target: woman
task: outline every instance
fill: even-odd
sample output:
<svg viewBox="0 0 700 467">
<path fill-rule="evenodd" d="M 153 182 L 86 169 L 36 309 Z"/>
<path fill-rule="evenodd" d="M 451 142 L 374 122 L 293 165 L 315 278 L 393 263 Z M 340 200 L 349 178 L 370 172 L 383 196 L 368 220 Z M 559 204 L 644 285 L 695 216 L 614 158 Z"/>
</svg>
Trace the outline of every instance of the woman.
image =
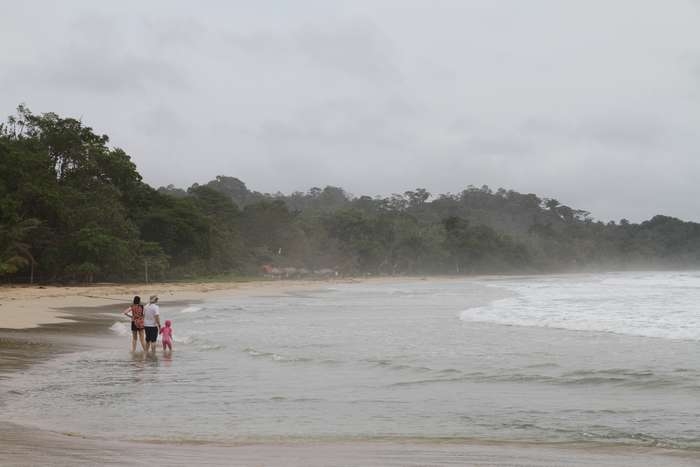
<svg viewBox="0 0 700 467">
<path fill-rule="evenodd" d="M 125 315 L 130 317 L 131 319 L 132 340 L 131 351 L 135 353 L 136 347 L 137 335 L 143 350 L 146 350 L 144 323 L 144 307 L 141 305 L 139 296 L 135 296 L 133 300 L 133 304 L 123 312 Z"/>
</svg>

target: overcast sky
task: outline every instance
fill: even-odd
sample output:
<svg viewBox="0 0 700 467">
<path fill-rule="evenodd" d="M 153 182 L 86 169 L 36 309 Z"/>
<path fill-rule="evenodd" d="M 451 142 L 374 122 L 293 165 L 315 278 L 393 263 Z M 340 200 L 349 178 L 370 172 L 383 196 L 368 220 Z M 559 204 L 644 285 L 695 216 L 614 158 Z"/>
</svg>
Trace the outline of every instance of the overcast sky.
<svg viewBox="0 0 700 467">
<path fill-rule="evenodd" d="M 224 174 L 240 178 L 253 190 L 265 192 L 305 190 L 313 186 L 338 185 L 355 195 L 385 195 L 423 186 L 433 193 L 459 192 L 470 184 L 537 194 L 592 213 L 595 218 L 639 221 L 660 213 L 700 222 L 700 1 L 603 0 L 307 1 L 296 0 L 252 2 L 96 1 L 24 2 L 0 0 L 0 115 L 10 115 L 21 102 L 37 113 L 50 111 L 79 118 L 129 153 L 148 184 L 186 186 Z"/>
</svg>

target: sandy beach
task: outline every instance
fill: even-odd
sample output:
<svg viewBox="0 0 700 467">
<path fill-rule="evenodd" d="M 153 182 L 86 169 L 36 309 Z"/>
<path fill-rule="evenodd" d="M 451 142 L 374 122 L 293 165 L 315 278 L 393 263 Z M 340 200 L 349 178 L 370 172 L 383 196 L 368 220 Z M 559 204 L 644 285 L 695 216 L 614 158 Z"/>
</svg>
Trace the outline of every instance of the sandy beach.
<svg viewBox="0 0 700 467">
<path fill-rule="evenodd" d="M 0 465 L 166 465 L 305 466 L 343 465 L 347 466 L 501 465 L 506 466 L 543 466 L 560 465 L 583 466 L 683 466 L 700 465 L 698 453 L 653 447 L 636 447 L 598 444 L 491 442 L 471 439 L 429 440 L 400 439 L 358 440 L 269 441 L 232 444 L 216 444 L 155 442 L 151 443 L 107 439 L 68 432 L 47 431 L 32 427 L 31 419 L 26 426 L 6 422 L 0 418 Z M 109 320 L 99 315 L 103 310 L 126 307 L 133 295 L 159 294 L 161 301 L 189 303 L 212 297 L 241 294 L 262 295 L 313 289 L 324 283 L 312 281 L 262 281 L 245 283 L 96 285 L 87 287 L 4 287 L 0 289 L 0 374 L 17 371 L 58 352 L 69 352 L 72 348 L 100 345 L 96 336 Z M 372 279 L 372 281 L 395 282 L 407 279 Z"/>
<path fill-rule="evenodd" d="M 162 301 L 192 301 L 223 294 L 230 296 L 239 293 L 265 294 L 313 288 L 325 283 L 317 281 L 260 281 L 246 282 L 176 283 L 126 284 L 99 284 L 87 286 L 0 286 L 0 329 L 23 329 L 34 328 L 41 325 L 61 323 L 72 321 L 66 310 L 71 309 L 112 305 L 125 308 L 129 305 L 133 296 L 137 295 L 146 298 L 152 294 L 158 294 Z M 391 279 L 368 279 L 375 281 L 385 281 Z M 354 278 L 344 282 L 357 282 Z"/>
</svg>

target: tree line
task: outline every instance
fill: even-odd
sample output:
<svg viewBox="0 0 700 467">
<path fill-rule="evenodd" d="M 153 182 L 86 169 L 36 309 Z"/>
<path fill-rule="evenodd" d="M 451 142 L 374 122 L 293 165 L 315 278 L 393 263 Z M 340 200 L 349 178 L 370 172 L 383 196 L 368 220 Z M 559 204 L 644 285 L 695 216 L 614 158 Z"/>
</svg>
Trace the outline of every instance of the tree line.
<svg viewBox="0 0 700 467">
<path fill-rule="evenodd" d="M 178 279 L 221 274 L 260 275 L 264 265 L 308 272 L 323 270 L 345 275 L 523 273 L 634 268 L 690 268 L 700 266 L 700 224 L 660 215 L 638 224 L 625 221 L 604 223 L 594 220 L 588 212 L 567 206 L 554 199 L 502 189 L 469 186 L 460 193 L 434 195 L 421 188 L 386 197 L 352 196 L 339 187 L 312 188 L 306 192 L 270 194 L 250 191 L 240 179 L 224 176 L 184 189 L 170 185 L 156 189 L 144 183 L 129 155 L 79 120 L 48 113 L 37 115 L 22 105 L 0 128 L 0 278 L 7 282 L 142 281 L 146 272 L 152 280 Z"/>
</svg>

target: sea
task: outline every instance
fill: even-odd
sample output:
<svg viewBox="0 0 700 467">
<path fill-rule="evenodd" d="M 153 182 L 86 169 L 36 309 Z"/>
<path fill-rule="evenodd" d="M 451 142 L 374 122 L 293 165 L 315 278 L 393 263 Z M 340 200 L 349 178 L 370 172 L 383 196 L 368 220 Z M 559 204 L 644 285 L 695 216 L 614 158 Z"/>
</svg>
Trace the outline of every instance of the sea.
<svg viewBox="0 0 700 467">
<path fill-rule="evenodd" d="M 531 443 L 585 443 L 663 447 L 682 450 L 700 450 L 700 272 L 670 272 L 666 271 L 524 276 L 319 283 L 301 291 L 223 296 L 192 303 L 169 304 L 164 296 L 160 316 L 173 322 L 174 352 L 152 356 L 130 353 L 129 323 L 117 310 L 106 313 L 98 344 L 54 356 L 0 381 L 0 411 L 6 421 L 79 436 L 159 442 L 228 443 L 267 441 L 368 440 L 378 439 L 512 441 Z"/>
</svg>

